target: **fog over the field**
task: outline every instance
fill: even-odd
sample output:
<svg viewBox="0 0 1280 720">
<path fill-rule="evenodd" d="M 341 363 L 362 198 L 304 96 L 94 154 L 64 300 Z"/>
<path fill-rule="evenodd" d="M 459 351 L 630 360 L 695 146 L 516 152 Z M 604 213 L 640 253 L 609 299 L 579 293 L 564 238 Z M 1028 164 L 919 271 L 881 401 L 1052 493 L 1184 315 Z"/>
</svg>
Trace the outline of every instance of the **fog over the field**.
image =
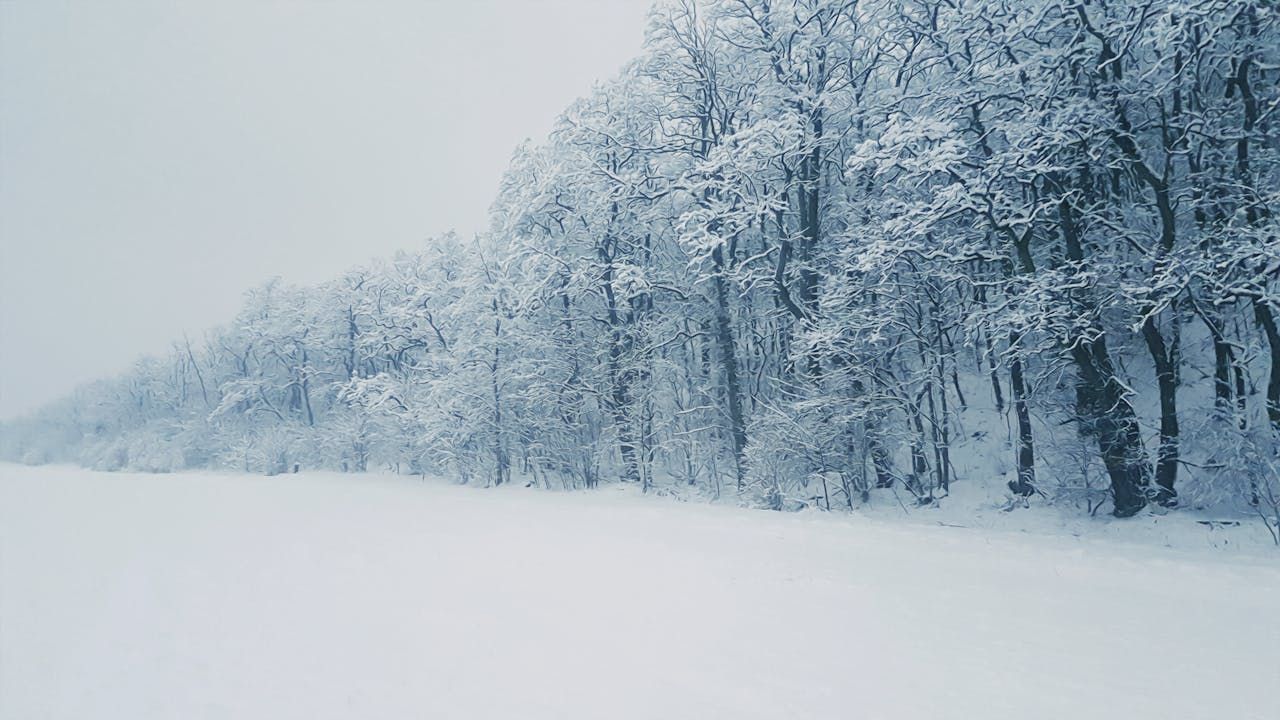
<svg viewBox="0 0 1280 720">
<path fill-rule="evenodd" d="M 84 381 L 119 371 L 141 352 L 162 352 L 172 338 L 230 319 L 246 289 L 274 275 L 301 282 L 320 280 L 374 256 L 409 247 L 451 228 L 467 234 L 478 230 L 513 148 L 526 137 L 541 138 L 564 107 L 639 51 L 648 0 L 562 0 L 431 2 L 62 3 L 0 2 L 0 418 L 20 414 Z"/>
</svg>

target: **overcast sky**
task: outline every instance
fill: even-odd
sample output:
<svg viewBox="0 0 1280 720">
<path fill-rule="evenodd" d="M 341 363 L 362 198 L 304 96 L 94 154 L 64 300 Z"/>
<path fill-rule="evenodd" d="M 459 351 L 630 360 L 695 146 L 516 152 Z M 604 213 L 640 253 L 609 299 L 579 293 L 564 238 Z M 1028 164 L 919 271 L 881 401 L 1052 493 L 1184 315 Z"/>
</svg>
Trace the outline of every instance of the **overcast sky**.
<svg viewBox="0 0 1280 720">
<path fill-rule="evenodd" d="M 640 51 L 648 0 L 527 0 L 282 2 L 234 1 L 82 2 L 0 0 L 0 417 L 11 417 L 53 399 L 82 382 L 119 371 L 141 354 L 163 352 L 172 339 L 231 319 L 245 290 L 276 274 L 297 282 L 321 281 L 349 267 L 452 229 L 468 234 L 479 230 L 511 153 L 520 140 L 545 137 L 559 111 Z"/>
</svg>

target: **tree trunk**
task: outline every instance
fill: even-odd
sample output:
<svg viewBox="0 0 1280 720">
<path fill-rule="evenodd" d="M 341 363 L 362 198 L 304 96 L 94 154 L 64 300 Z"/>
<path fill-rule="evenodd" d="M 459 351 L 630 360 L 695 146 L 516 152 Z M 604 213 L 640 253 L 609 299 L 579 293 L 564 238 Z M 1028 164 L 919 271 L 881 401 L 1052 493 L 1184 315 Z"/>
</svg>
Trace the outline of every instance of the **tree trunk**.
<svg viewBox="0 0 1280 720">
<path fill-rule="evenodd" d="M 496 316 L 494 324 L 494 339 L 495 343 L 492 362 L 489 368 L 490 372 L 491 389 L 493 397 L 493 407 L 494 439 L 493 448 L 495 463 L 495 486 L 499 486 L 509 479 L 510 471 L 510 462 L 502 438 L 502 430 L 503 422 L 501 389 L 498 378 L 500 363 L 500 347 L 497 343 L 501 335 L 501 318 Z M 498 305 L 495 299 L 491 305 L 496 315 L 498 311 Z"/>
<path fill-rule="evenodd" d="M 1029 497 L 1035 490 L 1034 446 L 1022 360 L 1017 348 L 1019 337 L 1018 333 L 1012 333 L 1010 339 L 1012 358 L 1010 365 L 1010 379 L 1018 430 L 1018 437 L 1016 457 L 1017 463 L 1017 479 L 1009 484 L 1010 490 L 1021 497 Z"/>
<path fill-rule="evenodd" d="M 1146 493 L 1150 480 L 1150 472 L 1137 418 L 1128 399 L 1126 389 L 1116 377 L 1103 330 L 1094 319 L 1084 332 L 1070 339 L 1070 353 L 1077 370 L 1077 416 L 1083 433 L 1096 439 L 1111 482 L 1114 506 L 1113 514 L 1118 517 L 1131 517 L 1146 505 Z M 1084 257 L 1079 232 L 1067 200 L 1063 198 L 1058 205 L 1059 222 L 1069 260 L 1080 264 Z M 1088 308 L 1097 307 L 1091 298 L 1083 298 L 1083 305 Z"/>
<path fill-rule="evenodd" d="M 719 247 L 712 251 L 716 269 L 713 279 L 713 290 L 715 298 L 715 341 L 723 370 L 737 490 L 741 492 L 744 486 L 743 456 L 747 440 L 742 404 L 738 362 L 728 305 L 728 294 L 724 272 L 724 261 L 723 252 Z"/>
<path fill-rule="evenodd" d="M 1270 371 L 1267 392 L 1266 408 L 1268 420 L 1276 433 L 1280 433 L 1280 330 L 1273 310 L 1265 299 L 1258 298 L 1253 301 L 1255 316 L 1268 341 L 1270 353 Z"/>
<path fill-rule="evenodd" d="M 1173 505 L 1176 501 L 1177 494 L 1174 487 L 1177 475 L 1179 452 L 1179 427 L 1176 402 L 1177 378 L 1175 355 L 1165 343 L 1162 335 L 1155 326 L 1154 316 L 1148 315 L 1142 326 L 1142 334 L 1155 365 L 1160 399 L 1160 442 L 1156 466 L 1157 502 L 1163 505 Z"/>
<path fill-rule="evenodd" d="M 1138 422 L 1123 386 L 1116 378 L 1104 337 L 1091 342 L 1080 341 L 1071 349 L 1079 376 L 1077 391 L 1077 411 L 1083 432 L 1097 440 L 1111 483 L 1114 506 L 1113 514 L 1118 517 L 1131 517 L 1146 505 L 1146 491 L 1150 483 L 1150 472 Z"/>
<path fill-rule="evenodd" d="M 1155 365 L 1160 398 L 1161 416 L 1160 443 L 1157 459 L 1156 478 L 1158 486 L 1157 501 L 1166 505 L 1174 503 L 1176 496 L 1175 485 L 1179 461 L 1179 431 L 1177 413 L 1177 361 L 1176 342 L 1171 345 L 1166 343 L 1156 323 L 1157 310 L 1153 307 L 1147 310 L 1141 332 Z M 1159 176 L 1145 163 L 1133 138 L 1130 124 L 1125 113 L 1118 105 L 1116 112 L 1117 122 L 1122 132 L 1113 135 L 1113 140 L 1126 157 L 1136 176 L 1152 190 L 1160 222 L 1160 234 L 1159 248 L 1155 266 L 1157 270 L 1167 263 L 1175 248 L 1176 234 L 1176 222 L 1167 180 Z M 1174 311 L 1172 322 L 1177 323 L 1177 315 Z M 1176 307 L 1176 299 L 1170 305 Z"/>
<path fill-rule="evenodd" d="M 1014 329 L 1009 334 L 1010 370 L 1010 380 L 1018 431 L 1017 450 L 1015 454 L 1017 474 L 1016 480 L 1009 484 L 1011 492 L 1022 497 L 1028 497 L 1035 492 L 1035 474 L 1033 432 L 1031 424 L 1022 356 L 1019 347 L 1022 336 L 1021 329 Z M 1008 231 L 1014 246 L 1015 258 L 1019 273 L 1029 275 L 1035 273 L 1035 264 L 1030 248 L 1031 236 L 1029 232 L 1020 236 Z"/>
</svg>

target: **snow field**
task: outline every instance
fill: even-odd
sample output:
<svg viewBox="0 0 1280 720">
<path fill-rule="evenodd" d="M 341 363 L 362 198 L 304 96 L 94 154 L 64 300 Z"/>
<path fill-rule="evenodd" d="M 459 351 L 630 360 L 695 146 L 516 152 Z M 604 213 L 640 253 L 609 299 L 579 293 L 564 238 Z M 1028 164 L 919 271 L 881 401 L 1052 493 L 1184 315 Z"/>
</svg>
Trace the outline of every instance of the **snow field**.
<svg viewBox="0 0 1280 720">
<path fill-rule="evenodd" d="M 639 497 L 628 490 L 556 494 L 517 487 L 485 490 L 399 477 L 308 474 L 270 478 L 216 474 L 138 475 L 0 465 L 0 718 L 65 718 L 1272 718 L 1280 692 L 1280 559 L 1274 552 L 1236 553 L 1044 534 L 1016 534 L 814 513 L 788 515 Z"/>
</svg>

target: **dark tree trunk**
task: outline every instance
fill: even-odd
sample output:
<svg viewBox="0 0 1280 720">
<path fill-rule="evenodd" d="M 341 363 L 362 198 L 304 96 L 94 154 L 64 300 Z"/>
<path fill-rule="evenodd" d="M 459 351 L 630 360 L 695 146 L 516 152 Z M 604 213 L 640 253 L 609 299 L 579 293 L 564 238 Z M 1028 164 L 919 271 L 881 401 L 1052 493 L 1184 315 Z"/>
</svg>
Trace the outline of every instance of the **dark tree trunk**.
<svg viewBox="0 0 1280 720">
<path fill-rule="evenodd" d="M 1156 480 L 1158 485 L 1157 500 L 1162 504 L 1172 504 L 1176 497 L 1175 485 L 1179 461 L 1179 430 L 1177 414 L 1177 357 L 1176 342 L 1167 344 L 1156 324 L 1157 310 L 1154 306 L 1148 309 L 1142 325 L 1141 332 L 1156 369 L 1161 411 L 1160 443 L 1157 457 Z M 1176 236 L 1176 222 L 1167 179 L 1158 175 L 1145 163 L 1133 138 L 1130 124 L 1125 113 L 1118 107 L 1116 111 L 1117 122 L 1121 132 L 1113 134 L 1113 140 L 1125 156 L 1134 172 L 1152 191 L 1160 221 L 1159 253 L 1156 260 L 1157 271 L 1167 263 L 1175 248 Z M 1176 329 L 1177 315 L 1174 311 L 1172 320 Z M 1170 304 L 1176 307 L 1176 301 Z"/>
<path fill-rule="evenodd" d="M 1215 404 L 1218 411 L 1224 415 L 1228 414 L 1232 408 L 1233 391 L 1232 380 L 1233 350 L 1226 341 L 1215 320 L 1208 323 L 1212 338 L 1215 359 L 1214 374 Z"/>
<path fill-rule="evenodd" d="M 1018 429 L 1017 458 L 1017 478 L 1010 486 L 1011 491 L 1022 497 L 1030 496 L 1035 490 L 1034 446 L 1022 359 L 1016 348 L 1020 337 L 1015 332 L 1010 339 L 1012 358 L 1010 365 L 1010 380 Z"/>
<path fill-rule="evenodd" d="M 1259 117 L 1259 102 L 1252 90 L 1252 70 L 1254 66 L 1254 58 L 1251 52 L 1244 52 L 1236 63 L 1234 83 L 1230 86 L 1239 91 L 1243 113 L 1243 131 L 1237 141 L 1236 171 L 1240 182 L 1246 191 L 1244 199 L 1246 219 L 1251 226 L 1256 226 L 1269 213 L 1256 192 L 1250 166 L 1250 149 L 1249 144 Z M 1267 389 L 1266 415 L 1273 429 L 1280 434 L 1280 333 L 1274 311 L 1265 298 L 1254 296 L 1252 300 L 1256 320 L 1262 328 L 1270 349 L 1270 371 Z M 1250 9 L 1244 16 L 1251 39 L 1257 35 L 1256 11 Z"/>
<path fill-rule="evenodd" d="M 1265 299 L 1254 299 L 1253 304 L 1256 318 L 1268 341 L 1270 353 L 1270 370 L 1267 391 L 1267 417 L 1274 431 L 1280 434 L 1280 330 L 1274 312 Z"/>
<path fill-rule="evenodd" d="M 492 361 L 489 367 L 490 372 L 491 390 L 494 404 L 493 409 L 494 437 L 493 448 L 495 464 L 495 474 L 494 483 L 498 487 L 510 478 L 510 462 L 502 438 L 502 430 L 503 424 L 501 388 L 498 377 L 501 360 L 500 346 L 496 343 L 501 336 L 501 317 L 495 317 L 494 324 L 494 336 L 495 342 Z M 496 316 L 498 312 L 498 304 L 496 298 L 492 303 L 492 308 Z"/>
<path fill-rule="evenodd" d="M 1004 401 L 1003 394 L 995 357 L 993 344 L 989 336 L 984 331 L 983 336 L 988 362 L 990 380 L 993 394 L 993 399 L 997 413 L 1003 415 L 1004 411 Z"/>
<path fill-rule="evenodd" d="M 1115 517 L 1131 517 L 1146 505 L 1146 491 L 1150 483 L 1150 472 L 1138 422 L 1123 386 L 1116 377 L 1104 339 L 1100 337 L 1092 342 L 1079 342 L 1071 350 L 1078 371 L 1077 410 L 1082 431 L 1097 440 L 1111 482 Z"/>
<path fill-rule="evenodd" d="M 606 305 L 607 318 L 610 329 L 610 340 L 607 365 L 610 383 L 609 406 L 617 439 L 622 468 L 622 481 L 640 483 L 638 452 L 630 415 L 631 387 L 635 373 L 622 365 L 632 363 L 630 355 L 634 344 L 632 326 L 634 315 L 630 313 L 625 319 L 613 286 L 615 273 L 614 264 L 618 243 L 616 238 L 606 235 L 596 250 L 603 267 L 600 282 Z M 616 220 L 618 209 L 616 202 L 612 208 L 612 217 Z"/>
<path fill-rule="evenodd" d="M 1034 493 L 1036 479 L 1034 445 L 1022 355 L 1019 345 L 1022 337 L 1022 330 L 1016 329 L 1010 332 L 1009 340 L 1010 364 L 1010 381 L 1018 432 L 1016 459 L 1017 476 L 1015 482 L 1009 484 L 1010 490 L 1016 495 L 1027 498 Z M 1018 269 L 1021 274 L 1028 275 L 1035 273 L 1035 264 L 1030 248 L 1031 236 L 1029 232 L 1020 236 L 1011 234 Z"/>
<path fill-rule="evenodd" d="M 1158 487 L 1156 496 L 1157 502 L 1166 505 L 1174 504 L 1177 496 L 1175 488 L 1179 455 L 1179 427 L 1176 402 L 1177 388 L 1177 376 L 1175 355 L 1165 343 L 1162 335 L 1155 326 L 1154 317 L 1149 315 L 1142 325 L 1142 334 L 1155 365 L 1160 399 L 1160 442 L 1157 459 L 1155 479 Z"/>
<path fill-rule="evenodd" d="M 1107 345 L 1105 333 L 1095 320 L 1092 327 L 1070 340 L 1070 353 L 1077 370 L 1077 416 L 1083 433 L 1096 439 L 1111 482 L 1114 505 L 1113 515 L 1130 518 L 1146 505 L 1146 491 L 1150 483 L 1150 472 L 1137 417 L 1128 399 L 1126 390 L 1117 378 Z M 1058 215 L 1068 259 L 1076 263 L 1083 262 L 1083 249 L 1070 205 L 1065 199 L 1058 204 Z M 1085 307 L 1095 307 L 1090 298 L 1084 298 Z"/>
<path fill-rule="evenodd" d="M 869 409 L 863 422 L 866 446 L 872 462 L 876 488 L 889 488 L 893 486 L 896 476 L 891 456 L 883 442 L 883 413 L 875 409 Z M 852 388 L 854 395 L 860 397 L 866 393 L 866 385 L 861 379 L 855 379 L 852 383 Z"/>
<path fill-rule="evenodd" d="M 895 478 L 891 456 L 884 446 L 881 436 L 882 421 L 874 412 L 869 414 L 865 423 L 866 435 L 866 440 L 875 475 L 877 488 L 889 488 L 893 486 Z"/>
<path fill-rule="evenodd" d="M 737 490 L 742 492 L 744 484 L 743 455 L 747 441 L 742 403 L 738 362 L 728 305 L 728 294 L 724 272 L 724 259 L 720 247 L 712 251 L 716 269 L 713 281 L 715 299 L 715 340 L 724 375 L 727 402 Z"/>
</svg>

